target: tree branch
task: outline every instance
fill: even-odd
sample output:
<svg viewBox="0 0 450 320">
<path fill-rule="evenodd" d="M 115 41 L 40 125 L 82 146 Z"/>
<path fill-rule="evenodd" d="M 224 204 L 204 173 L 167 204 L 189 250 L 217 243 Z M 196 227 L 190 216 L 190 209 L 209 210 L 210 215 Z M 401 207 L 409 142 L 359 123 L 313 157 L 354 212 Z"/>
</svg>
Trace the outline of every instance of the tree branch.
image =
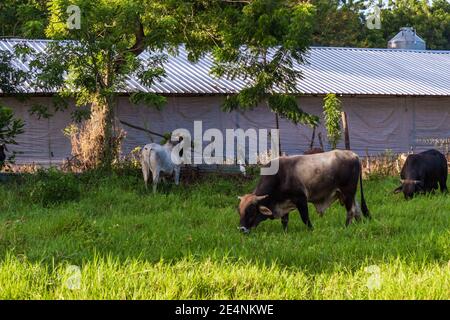
<svg viewBox="0 0 450 320">
<path fill-rule="evenodd" d="M 145 34 L 144 33 L 144 27 L 140 20 L 139 22 L 138 20 L 139 27 L 138 25 L 138 29 L 135 35 L 136 39 L 135 44 L 128 50 L 137 56 L 143 52 L 145 48 L 144 47 Z"/>
<path fill-rule="evenodd" d="M 132 128 L 138 130 L 143 131 L 156 136 L 160 137 L 165 138 L 165 136 L 161 134 L 154 132 L 144 128 L 131 124 L 122 120 L 119 120 L 120 123 L 124 125 Z"/>
<path fill-rule="evenodd" d="M 145 38 L 144 27 L 141 21 L 138 18 L 138 27 L 136 31 L 135 36 L 136 39 L 134 44 L 129 49 L 125 50 L 125 52 L 129 52 L 133 54 L 133 55 L 137 57 L 140 54 L 145 50 L 144 44 Z M 115 60 L 115 69 L 116 71 L 123 65 L 125 61 L 122 53 L 120 53 L 118 57 Z"/>
</svg>

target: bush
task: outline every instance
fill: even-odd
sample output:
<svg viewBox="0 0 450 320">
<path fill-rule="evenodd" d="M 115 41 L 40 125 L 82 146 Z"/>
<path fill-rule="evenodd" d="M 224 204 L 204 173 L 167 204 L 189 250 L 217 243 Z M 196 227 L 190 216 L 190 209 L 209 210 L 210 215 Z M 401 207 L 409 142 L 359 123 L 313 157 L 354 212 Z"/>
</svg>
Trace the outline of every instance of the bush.
<svg viewBox="0 0 450 320">
<path fill-rule="evenodd" d="M 64 173 L 53 168 L 46 170 L 38 170 L 38 172 L 28 177 L 24 188 L 28 195 L 30 201 L 34 203 L 38 203 L 46 207 L 57 204 L 69 201 L 74 201 L 80 199 L 80 185 L 78 180 L 74 174 L 70 173 Z"/>
<path fill-rule="evenodd" d="M 20 134 L 24 132 L 24 124 L 23 120 L 14 117 L 12 109 L 5 107 L 0 104 L 0 146 L 6 147 L 6 145 L 11 144 L 17 144 L 15 137 Z M 5 159 L 0 159 L 0 170 L 8 163 L 13 163 L 17 152 L 13 152 L 10 156 Z M 3 149 L 2 152 L 7 151 L 7 149 Z"/>
<path fill-rule="evenodd" d="M 393 153 L 393 151 L 388 149 L 384 152 L 379 154 L 370 156 L 368 153 L 365 158 L 362 159 L 363 173 L 363 177 L 367 179 L 375 180 L 380 179 L 391 176 L 399 177 L 402 168 L 407 158 L 408 154 L 403 153 L 399 154 Z"/>
<path fill-rule="evenodd" d="M 336 96 L 335 94 L 328 94 L 324 99 L 323 114 L 324 112 L 325 125 L 327 132 L 328 140 L 331 148 L 336 150 L 337 145 L 341 139 L 342 134 L 341 129 L 341 115 L 342 109 L 340 100 Z"/>
</svg>

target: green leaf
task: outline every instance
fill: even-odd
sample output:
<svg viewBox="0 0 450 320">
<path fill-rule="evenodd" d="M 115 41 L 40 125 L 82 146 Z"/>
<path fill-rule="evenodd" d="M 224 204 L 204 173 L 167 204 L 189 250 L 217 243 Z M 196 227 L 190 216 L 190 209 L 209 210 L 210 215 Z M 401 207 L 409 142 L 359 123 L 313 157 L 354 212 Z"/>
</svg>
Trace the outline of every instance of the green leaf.
<svg viewBox="0 0 450 320">
<path fill-rule="evenodd" d="M 341 124 L 341 115 L 342 109 L 340 100 L 336 96 L 335 94 L 328 94 L 324 99 L 323 111 L 325 122 L 325 127 L 327 131 L 328 140 L 332 149 L 336 149 L 337 144 L 338 144 L 342 137 L 341 127 L 340 122 Z"/>
<path fill-rule="evenodd" d="M 152 93 L 138 92 L 130 95 L 130 99 L 131 103 L 136 104 L 134 105 L 143 104 L 150 107 L 154 107 L 158 110 L 161 110 L 166 102 L 166 98 L 164 96 Z"/>
</svg>

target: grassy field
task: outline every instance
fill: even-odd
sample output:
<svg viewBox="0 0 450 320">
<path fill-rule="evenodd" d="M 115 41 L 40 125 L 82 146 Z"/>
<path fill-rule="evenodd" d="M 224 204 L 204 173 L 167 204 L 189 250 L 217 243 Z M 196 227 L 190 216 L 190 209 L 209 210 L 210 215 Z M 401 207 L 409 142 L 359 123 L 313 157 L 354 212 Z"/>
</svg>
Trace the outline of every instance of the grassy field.
<svg viewBox="0 0 450 320">
<path fill-rule="evenodd" d="M 438 194 L 418 197 L 408 202 L 391 192 L 397 185 L 397 178 L 365 181 L 366 198 L 374 219 L 344 227 L 345 210 L 335 203 L 321 219 L 311 206 L 311 220 L 316 229 L 311 232 L 303 225 L 297 212 L 292 212 L 288 233 L 283 233 L 280 220 L 264 222 L 248 236 L 238 233 L 237 196 L 252 191 L 257 181 L 207 175 L 198 181 L 177 187 L 165 183 L 156 196 L 146 191 L 137 171 L 133 174 L 115 174 L 106 178 L 100 175 L 78 178 L 79 194 L 76 199 L 51 205 L 36 200 L 36 178 L 20 183 L 0 184 L 0 299 L 230 299 L 450 299 L 450 196 Z M 81 280 L 77 280 L 73 265 L 79 267 Z M 47 188 L 45 182 L 37 188 Z"/>
</svg>

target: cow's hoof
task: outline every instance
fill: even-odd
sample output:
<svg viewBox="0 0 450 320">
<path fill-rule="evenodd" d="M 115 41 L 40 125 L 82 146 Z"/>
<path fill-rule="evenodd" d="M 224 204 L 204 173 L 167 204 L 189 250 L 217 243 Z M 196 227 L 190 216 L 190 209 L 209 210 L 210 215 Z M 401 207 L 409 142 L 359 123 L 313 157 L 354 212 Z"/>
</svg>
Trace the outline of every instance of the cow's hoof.
<svg viewBox="0 0 450 320">
<path fill-rule="evenodd" d="M 241 231 L 242 234 L 248 234 L 250 233 L 250 229 L 240 226 L 242 227 L 238 227 L 238 230 Z"/>
</svg>

